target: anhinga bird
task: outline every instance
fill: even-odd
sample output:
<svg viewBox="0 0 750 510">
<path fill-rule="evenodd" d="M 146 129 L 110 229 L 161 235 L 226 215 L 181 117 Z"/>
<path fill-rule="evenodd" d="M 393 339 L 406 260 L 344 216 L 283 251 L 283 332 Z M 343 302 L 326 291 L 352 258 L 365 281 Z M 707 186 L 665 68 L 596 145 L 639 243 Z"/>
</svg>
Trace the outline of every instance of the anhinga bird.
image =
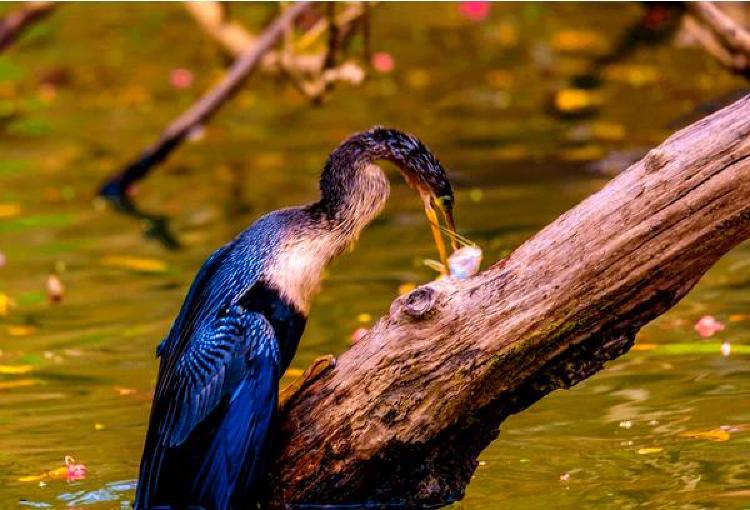
<svg viewBox="0 0 750 510">
<path fill-rule="evenodd" d="M 349 137 L 329 157 L 320 179 L 321 200 L 310 205 L 283 209 L 266 215 L 210 256 L 198 272 L 170 332 L 157 349 L 160 366 L 140 470 L 135 505 L 136 510 L 159 508 L 203 508 L 212 510 L 254 507 L 264 470 L 278 402 L 278 381 L 290 364 L 303 331 L 311 299 L 318 287 L 324 267 L 356 240 L 362 230 L 383 208 L 389 193 L 389 182 L 375 162 L 382 159 L 395 163 L 408 182 L 421 195 L 444 265 L 446 254 L 434 205 L 442 211 L 450 233 L 455 230 L 452 218 L 453 193 L 443 167 L 427 147 L 415 137 L 396 130 L 378 127 Z"/>
</svg>

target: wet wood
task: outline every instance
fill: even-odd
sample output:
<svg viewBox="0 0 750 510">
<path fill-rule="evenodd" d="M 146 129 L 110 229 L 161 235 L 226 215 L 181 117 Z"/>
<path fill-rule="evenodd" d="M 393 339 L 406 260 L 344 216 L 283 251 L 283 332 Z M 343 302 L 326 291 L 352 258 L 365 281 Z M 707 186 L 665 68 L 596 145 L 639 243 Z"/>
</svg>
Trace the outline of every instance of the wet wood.
<svg viewBox="0 0 750 510">
<path fill-rule="evenodd" d="M 501 422 L 557 388 L 567 388 L 599 371 L 606 362 L 628 351 L 639 328 L 677 303 L 721 256 L 750 236 L 750 95 L 670 137 L 599 191 L 565 214 L 492 267 L 465 282 L 433 282 L 397 299 L 368 335 L 339 357 L 336 367 L 297 395 L 282 412 L 283 434 L 272 473 L 269 506 L 276 508 L 292 503 L 321 504 L 375 502 L 421 504 L 445 502 L 460 498 L 474 471 L 478 454 L 497 436 Z"/>
</svg>

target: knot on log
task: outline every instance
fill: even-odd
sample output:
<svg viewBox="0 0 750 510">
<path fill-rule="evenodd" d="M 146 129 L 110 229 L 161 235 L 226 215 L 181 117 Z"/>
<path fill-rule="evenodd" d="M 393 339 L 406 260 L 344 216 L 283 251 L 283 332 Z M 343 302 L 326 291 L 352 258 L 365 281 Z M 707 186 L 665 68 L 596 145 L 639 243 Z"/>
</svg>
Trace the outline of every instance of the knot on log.
<svg viewBox="0 0 750 510">
<path fill-rule="evenodd" d="M 437 290 L 430 286 L 423 286 L 418 288 L 406 295 L 394 301 L 390 311 L 392 317 L 397 318 L 405 316 L 409 318 L 418 320 L 425 319 L 432 315 L 435 310 L 439 294 Z"/>
<path fill-rule="evenodd" d="M 663 168 L 672 161 L 673 157 L 663 150 L 656 148 L 648 152 L 644 159 L 644 164 L 646 173 L 649 174 L 657 172 Z"/>
</svg>

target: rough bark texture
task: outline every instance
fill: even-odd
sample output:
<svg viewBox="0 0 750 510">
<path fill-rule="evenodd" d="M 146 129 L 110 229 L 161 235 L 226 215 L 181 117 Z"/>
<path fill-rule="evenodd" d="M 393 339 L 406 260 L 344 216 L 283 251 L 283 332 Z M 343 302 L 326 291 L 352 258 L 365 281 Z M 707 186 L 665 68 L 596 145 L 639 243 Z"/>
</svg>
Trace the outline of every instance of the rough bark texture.
<svg viewBox="0 0 750 510">
<path fill-rule="evenodd" d="M 628 351 L 639 328 L 674 305 L 724 253 L 750 236 L 750 96 L 679 132 L 593 195 L 523 244 L 511 256 L 467 281 L 435 281 L 397 299 L 366 337 L 338 358 L 337 366 L 295 397 L 282 412 L 283 436 L 271 480 L 270 505 L 380 502 L 384 503 L 437 504 L 461 498 L 475 468 L 477 455 L 497 436 L 500 422 L 557 388 L 566 388 L 594 374 L 608 361 Z"/>
</svg>

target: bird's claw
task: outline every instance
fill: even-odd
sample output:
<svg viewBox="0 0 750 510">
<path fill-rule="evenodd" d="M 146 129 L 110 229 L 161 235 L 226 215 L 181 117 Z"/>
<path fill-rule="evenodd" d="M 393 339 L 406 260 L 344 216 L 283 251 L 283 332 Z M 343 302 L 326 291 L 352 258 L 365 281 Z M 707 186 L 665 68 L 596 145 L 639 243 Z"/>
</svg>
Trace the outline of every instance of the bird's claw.
<svg viewBox="0 0 750 510">
<path fill-rule="evenodd" d="M 279 404 L 280 409 L 285 408 L 291 400 L 303 390 L 309 386 L 318 379 L 323 374 L 334 368 L 337 361 L 333 355 L 325 355 L 315 359 L 302 375 L 280 391 Z"/>
</svg>

